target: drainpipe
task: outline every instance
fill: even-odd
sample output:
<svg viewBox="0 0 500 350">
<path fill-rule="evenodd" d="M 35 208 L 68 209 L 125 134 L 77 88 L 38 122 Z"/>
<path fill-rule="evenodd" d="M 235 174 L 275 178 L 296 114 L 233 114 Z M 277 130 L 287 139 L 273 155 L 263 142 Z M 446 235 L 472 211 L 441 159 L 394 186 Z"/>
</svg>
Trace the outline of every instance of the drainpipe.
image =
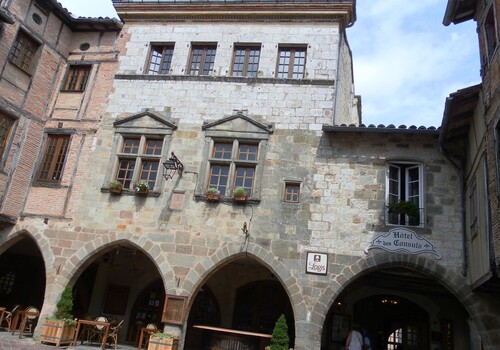
<svg viewBox="0 0 500 350">
<path fill-rule="evenodd" d="M 335 99 L 333 109 L 333 114 L 334 112 L 332 124 L 335 125 L 338 109 L 338 99 L 340 87 L 339 83 L 340 79 L 340 69 L 342 61 L 342 54 L 341 54 L 344 41 L 345 29 L 343 29 L 340 36 L 339 40 L 338 51 L 338 55 L 336 75 L 335 88 Z"/>
<path fill-rule="evenodd" d="M 444 146 L 443 133 L 447 130 L 441 130 L 439 138 L 439 150 L 442 155 L 455 167 L 459 175 L 459 179 L 461 188 L 460 195 L 461 206 L 462 230 L 462 245 L 463 253 L 462 270 L 462 274 L 464 277 L 467 276 L 468 266 L 468 253 L 466 239 L 465 208 L 465 184 L 464 163 L 463 161 L 458 164 L 452 159 L 450 152 L 448 152 Z M 446 99 L 444 114 L 443 113 L 443 118 L 442 125 L 447 125 L 448 120 L 449 116 L 449 109 L 450 105 L 453 100 L 452 96 Z"/>
</svg>

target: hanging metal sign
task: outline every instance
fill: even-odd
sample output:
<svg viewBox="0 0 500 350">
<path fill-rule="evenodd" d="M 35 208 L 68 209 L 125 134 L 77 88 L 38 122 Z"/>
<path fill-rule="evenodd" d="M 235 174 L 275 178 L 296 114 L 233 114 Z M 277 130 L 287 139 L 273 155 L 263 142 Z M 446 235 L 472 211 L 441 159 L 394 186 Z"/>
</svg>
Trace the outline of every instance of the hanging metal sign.
<svg viewBox="0 0 500 350">
<path fill-rule="evenodd" d="M 391 252 L 405 252 L 411 254 L 415 254 L 428 253 L 433 254 L 439 259 L 441 259 L 441 255 L 436 250 L 433 244 L 426 239 L 417 235 L 414 231 L 404 228 L 395 228 L 387 232 L 376 236 L 365 250 L 365 254 L 369 252 L 367 250 L 376 248 Z"/>
</svg>

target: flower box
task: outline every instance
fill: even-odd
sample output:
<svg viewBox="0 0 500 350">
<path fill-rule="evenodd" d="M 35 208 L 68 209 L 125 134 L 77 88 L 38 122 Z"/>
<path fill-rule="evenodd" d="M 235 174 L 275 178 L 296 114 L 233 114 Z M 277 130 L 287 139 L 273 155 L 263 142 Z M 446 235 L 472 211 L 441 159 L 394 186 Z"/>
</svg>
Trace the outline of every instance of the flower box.
<svg viewBox="0 0 500 350">
<path fill-rule="evenodd" d="M 69 324 L 63 320 L 54 320 L 46 319 L 43 324 L 40 339 L 41 342 L 46 343 L 55 344 L 57 348 L 61 345 L 69 345 L 73 340 L 74 334 L 76 327 L 74 324 Z"/>
<path fill-rule="evenodd" d="M 176 337 L 164 338 L 160 336 L 157 335 L 160 334 L 164 334 L 162 333 L 157 333 L 150 336 L 150 338 L 147 350 L 177 350 L 178 348 L 178 338 Z"/>
</svg>

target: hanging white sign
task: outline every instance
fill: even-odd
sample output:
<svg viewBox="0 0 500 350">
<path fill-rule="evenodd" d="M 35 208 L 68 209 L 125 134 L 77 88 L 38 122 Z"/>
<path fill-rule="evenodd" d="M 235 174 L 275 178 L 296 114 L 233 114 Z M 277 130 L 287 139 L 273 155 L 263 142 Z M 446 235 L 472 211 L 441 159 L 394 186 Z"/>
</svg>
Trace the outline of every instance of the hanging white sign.
<svg viewBox="0 0 500 350">
<path fill-rule="evenodd" d="M 441 255 L 436 250 L 433 244 L 426 239 L 417 235 L 414 231 L 404 228 L 395 228 L 387 232 L 376 236 L 365 250 L 365 254 L 369 252 L 367 250 L 376 248 L 391 252 L 396 252 L 400 251 L 412 254 L 430 253 L 436 255 L 437 259 L 441 259 Z"/>
</svg>

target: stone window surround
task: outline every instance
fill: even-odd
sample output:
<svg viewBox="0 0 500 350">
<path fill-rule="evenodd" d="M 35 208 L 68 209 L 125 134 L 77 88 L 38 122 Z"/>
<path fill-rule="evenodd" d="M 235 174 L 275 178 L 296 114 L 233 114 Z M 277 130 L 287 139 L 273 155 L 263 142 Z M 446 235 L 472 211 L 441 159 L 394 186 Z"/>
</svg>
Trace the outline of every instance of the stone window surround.
<svg viewBox="0 0 500 350">
<path fill-rule="evenodd" d="M 386 159 L 385 180 L 385 206 L 384 210 L 385 214 L 385 225 L 390 226 L 406 226 L 414 228 L 421 228 L 425 226 L 425 175 L 424 162 L 420 160 L 406 159 L 396 158 Z M 405 224 L 405 225 L 390 223 L 388 210 L 389 206 L 389 192 L 390 188 L 389 183 L 389 167 L 393 165 L 397 166 L 398 164 L 402 164 L 410 166 L 418 166 L 419 174 L 419 195 L 420 221 L 420 225 L 411 225 Z M 401 181 L 407 187 L 406 179 L 402 179 Z M 405 193 L 405 198 L 399 198 L 405 201 L 407 198 Z"/>
<path fill-rule="evenodd" d="M 266 157 L 267 145 L 269 134 L 259 134 L 234 130 L 212 130 L 204 127 L 205 133 L 205 144 L 203 152 L 203 162 L 201 166 L 200 174 L 195 192 L 195 199 L 206 199 L 205 193 L 209 185 L 210 167 L 210 160 L 215 142 L 233 142 L 236 140 L 243 143 L 249 143 L 258 144 L 258 159 L 255 167 L 254 186 L 254 192 L 247 198 L 247 203 L 260 203 L 261 197 L 261 190 L 263 174 L 263 167 Z M 230 177 L 230 182 L 225 196 L 221 196 L 221 201 L 232 201 L 232 194 L 233 190 L 232 185 L 234 180 Z M 230 175 L 234 178 L 234 172 Z"/>
<path fill-rule="evenodd" d="M 118 154 L 122 147 L 124 139 L 132 137 L 159 138 L 163 138 L 162 153 L 159 161 L 160 163 L 157 180 L 153 189 L 149 191 L 148 196 L 158 197 L 161 193 L 165 179 L 163 177 L 163 164 L 169 157 L 170 153 L 169 151 L 173 130 L 166 128 L 157 128 L 153 130 L 146 128 L 135 128 L 132 130 L 128 127 L 115 126 L 113 144 L 111 152 L 112 157 L 108 166 L 106 180 L 101 189 L 101 192 L 108 192 L 108 183 L 115 181 L 119 161 Z M 129 194 L 134 195 L 135 193 L 133 189 L 125 189 L 124 187 L 122 194 Z M 138 180 L 138 170 L 135 169 L 133 182 Z"/>
</svg>

